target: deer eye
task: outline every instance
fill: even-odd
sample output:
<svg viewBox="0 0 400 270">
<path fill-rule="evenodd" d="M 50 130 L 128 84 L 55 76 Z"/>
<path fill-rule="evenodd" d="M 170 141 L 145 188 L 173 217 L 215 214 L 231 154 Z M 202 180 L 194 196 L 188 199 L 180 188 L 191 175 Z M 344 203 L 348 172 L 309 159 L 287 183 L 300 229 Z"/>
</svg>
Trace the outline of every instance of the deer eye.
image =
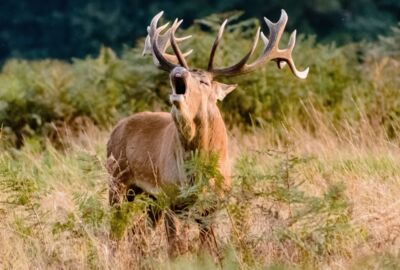
<svg viewBox="0 0 400 270">
<path fill-rule="evenodd" d="M 200 83 L 204 84 L 208 86 L 210 86 L 209 82 L 202 80 L 200 80 Z"/>
</svg>

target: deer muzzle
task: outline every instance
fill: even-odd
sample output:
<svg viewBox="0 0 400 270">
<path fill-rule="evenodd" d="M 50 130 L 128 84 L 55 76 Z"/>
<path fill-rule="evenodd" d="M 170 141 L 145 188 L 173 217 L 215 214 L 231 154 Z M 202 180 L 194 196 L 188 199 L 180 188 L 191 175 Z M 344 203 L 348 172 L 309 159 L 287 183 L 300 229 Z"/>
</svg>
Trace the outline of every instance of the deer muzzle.
<svg viewBox="0 0 400 270">
<path fill-rule="evenodd" d="M 172 91 L 171 95 L 170 96 L 170 100 L 175 106 L 179 106 L 179 104 L 185 100 L 185 95 L 187 92 L 187 82 L 189 75 L 190 77 L 189 71 L 182 67 L 176 67 L 171 71 L 170 76 Z"/>
</svg>

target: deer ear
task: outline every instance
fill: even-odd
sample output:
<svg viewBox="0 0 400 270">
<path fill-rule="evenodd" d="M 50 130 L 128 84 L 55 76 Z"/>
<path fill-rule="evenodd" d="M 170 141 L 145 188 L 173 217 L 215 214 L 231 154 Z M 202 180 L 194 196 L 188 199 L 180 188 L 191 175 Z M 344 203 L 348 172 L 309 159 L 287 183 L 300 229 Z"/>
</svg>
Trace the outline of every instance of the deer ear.
<svg viewBox="0 0 400 270">
<path fill-rule="evenodd" d="M 221 83 L 217 82 L 213 82 L 217 100 L 218 100 L 222 101 L 225 97 L 227 95 L 234 90 L 237 86 L 237 84 L 231 85 Z"/>
</svg>

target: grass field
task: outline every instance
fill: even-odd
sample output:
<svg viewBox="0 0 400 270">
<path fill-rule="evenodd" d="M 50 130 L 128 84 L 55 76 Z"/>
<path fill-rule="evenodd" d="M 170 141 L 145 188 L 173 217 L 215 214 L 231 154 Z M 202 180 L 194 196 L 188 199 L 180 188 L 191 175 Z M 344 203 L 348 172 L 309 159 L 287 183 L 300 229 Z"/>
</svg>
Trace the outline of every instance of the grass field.
<svg viewBox="0 0 400 270">
<path fill-rule="evenodd" d="M 102 48 L 98 56 L 74 59 L 69 62 L 52 59 L 32 61 L 11 58 L 4 63 L 0 75 L 0 269 L 349 269 L 400 269 L 400 98 L 400 26 L 396 25 L 388 36 L 380 36 L 375 42 L 360 42 L 343 45 L 317 43 L 315 37 L 300 35 L 294 53 L 298 67 L 311 67 L 307 80 L 300 81 L 290 75 L 289 70 L 278 70 L 272 64 L 254 73 L 227 81 L 240 85 L 219 106 L 228 126 L 233 174 L 233 189 L 225 198 L 217 197 L 208 184 L 208 179 L 216 179 L 215 160 L 194 152 L 185 168 L 199 180 L 194 186 L 180 188 L 176 198 L 182 200 L 197 198 L 190 210 L 179 214 L 183 254 L 174 260 L 168 259 L 166 237 L 162 220 L 154 230 L 147 223 L 145 212 L 150 207 L 156 207 L 166 212 L 171 201 L 162 193 L 155 202 L 144 196 L 139 196 L 133 201 L 114 209 L 108 205 L 108 176 L 105 167 L 105 146 L 111 129 L 122 117 L 144 110 L 170 110 L 168 74 L 157 70 L 151 60 L 142 56 L 143 38 L 135 48 L 127 48 L 118 55 L 109 48 Z M 224 45 L 219 49 L 218 66 L 227 66 L 246 54 L 257 25 L 256 20 L 251 19 L 234 25 L 224 34 Z M 206 67 L 210 48 L 216 32 L 203 30 L 201 20 L 179 34 L 194 34 L 187 46 L 194 49 L 189 65 L 193 67 Z M 214 214 L 214 242 L 209 253 L 200 247 L 195 219 L 210 203 L 219 210 Z M 218 15 L 208 17 L 208 26 L 217 27 Z"/>
<path fill-rule="evenodd" d="M 400 264 L 400 151 L 398 142 L 389 141 L 377 131 L 367 126 L 360 130 L 347 129 L 340 134 L 329 128 L 322 119 L 314 118 L 319 128 L 313 134 L 292 124 L 286 124 L 284 139 L 278 139 L 272 131 L 256 129 L 252 132 L 243 133 L 235 130 L 230 132 L 232 161 L 234 165 L 234 187 L 231 194 L 221 203 L 215 218 L 215 232 L 216 244 L 211 257 L 199 250 L 198 232 L 191 216 L 179 226 L 188 232 L 183 240 L 187 243 L 186 253 L 174 260 L 168 260 L 163 223 L 153 229 L 146 225 L 144 211 L 149 203 L 145 197 L 124 205 L 118 210 L 109 208 L 107 201 L 107 174 L 105 168 L 105 145 L 109 132 L 89 125 L 80 131 L 62 135 L 58 146 L 35 138 L 27 139 L 24 147 L 19 150 L 4 148 L 0 155 L 0 269 L 7 269 L 194 269 L 222 268 L 227 269 L 313 269 L 397 269 Z"/>
</svg>

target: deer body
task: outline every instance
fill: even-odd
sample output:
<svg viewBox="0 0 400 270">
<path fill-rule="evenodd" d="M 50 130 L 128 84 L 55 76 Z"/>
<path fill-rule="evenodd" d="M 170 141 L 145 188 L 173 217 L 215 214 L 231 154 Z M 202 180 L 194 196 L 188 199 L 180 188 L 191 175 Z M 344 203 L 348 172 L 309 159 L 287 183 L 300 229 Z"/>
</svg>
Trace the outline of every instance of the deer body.
<svg viewBox="0 0 400 270">
<path fill-rule="evenodd" d="M 169 184 L 178 184 L 185 181 L 184 175 L 182 170 L 183 156 L 183 148 L 178 138 L 176 128 L 173 123 L 171 115 L 167 113 L 157 113 L 145 112 L 136 114 L 121 121 L 116 127 L 112 133 L 107 148 L 107 155 L 111 156 L 116 160 L 111 163 L 117 162 L 118 164 L 113 172 L 115 177 L 120 177 L 120 183 L 127 187 L 132 185 L 136 185 L 150 194 L 155 194 L 159 193 L 161 186 Z"/>
<path fill-rule="evenodd" d="M 214 112 L 203 119 L 196 118 L 192 123 L 187 123 L 180 113 L 174 110 L 170 113 L 160 112 L 142 112 L 121 120 L 114 129 L 107 145 L 107 153 L 110 171 L 120 187 L 113 187 L 110 191 L 110 202 L 115 203 L 120 201 L 127 188 L 134 185 L 148 193 L 156 196 L 165 186 L 186 184 L 187 180 L 184 169 L 184 160 L 190 155 L 190 151 L 197 150 L 212 152 L 217 154 L 219 158 L 219 168 L 224 180 L 225 187 L 230 187 L 230 169 L 227 148 L 227 136 L 225 126 L 218 108 L 216 107 L 210 110 Z M 190 126 L 190 131 L 184 130 L 185 126 Z M 193 134 L 192 138 L 187 137 L 188 133 Z"/>
<path fill-rule="evenodd" d="M 144 54 L 151 54 L 155 65 L 169 73 L 171 88 L 170 100 L 172 104 L 171 113 L 159 112 L 155 113 L 149 112 L 139 113 L 120 121 L 114 129 L 107 145 L 108 169 L 111 176 L 109 194 L 110 204 L 119 203 L 123 198 L 128 199 L 135 196 L 128 191 L 143 192 L 154 195 L 171 185 L 178 186 L 189 183 L 188 177 L 185 173 L 184 163 L 192 151 L 198 150 L 203 152 L 218 155 L 218 169 L 223 179 L 222 190 L 227 191 L 230 186 L 230 170 L 227 133 L 225 125 L 217 105 L 217 100 L 222 101 L 226 95 L 235 89 L 236 85 L 229 85 L 218 82 L 214 79 L 219 76 L 233 76 L 248 73 L 258 68 L 269 61 L 276 61 L 279 68 L 283 68 L 287 63 L 293 74 L 300 78 L 305 79 L 309 70 L 297 71 L 292 58 L 292 52 L 295 45 L 295 30 L 290 37 L 288 47 L 284 50 L 277 48 L 288 19 L 283 9 L 279 22 L 273 23 L 265 18 L 269 31 L 268 39 L 258 28 L 251 50 L 236 64 L 230 67 L 222 68 L 215 68 L 213 64 L 215 53 L 220 42 L 227 20 L 222 24 L 212 47 L 207 70 L 190 69 L 187 64 L 185 58 L 191 51 L 184 53 L 180 51 L 178 43 L 189 37 L 175 38 L 175 32 L 182 21 L 175 20 L 171 28 L 165 31 L 167 24 L 157 28 L 158 21 L 162 15 L 162 11 L 156 15 L 147 29 L 148 33 L 145 43 Z M 170 254 L 174 254 L 176 238 L 175 222 L 171 215 L 166 215 L 165 221 L 168 238 L 170 245 Z M 246 64 L 255 51 L 260 36 L 264 44 L 262 55 L 250 64 Z M 209 239 L 210 228 L 209 224 L 201 224 L 200 238 L 203 242 Z M 174 55 L 167 53 L 166 50 L 171 45 Z"/>
</svg>

